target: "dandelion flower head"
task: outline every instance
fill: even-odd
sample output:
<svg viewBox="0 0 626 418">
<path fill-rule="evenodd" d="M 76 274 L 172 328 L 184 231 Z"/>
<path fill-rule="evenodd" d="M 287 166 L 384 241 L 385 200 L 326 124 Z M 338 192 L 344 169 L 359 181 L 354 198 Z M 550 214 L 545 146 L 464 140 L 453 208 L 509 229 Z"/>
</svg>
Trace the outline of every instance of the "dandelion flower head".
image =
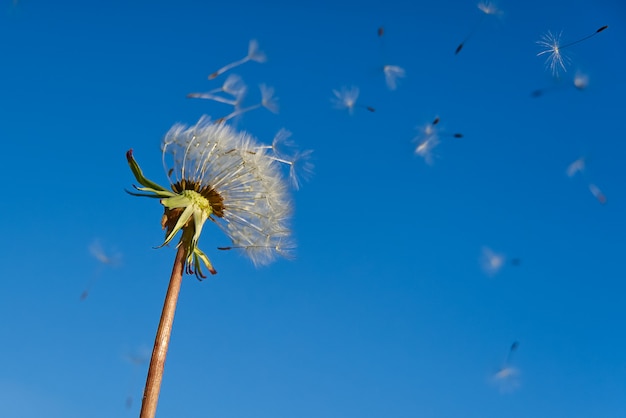
<svg viewBox="0 0 626 418">
<path fill-rule="evenodd" d="M 201 263 L 205 265 L 212 274 L 216 273 L 208 258 L 198 247 L 198 241 L 205 221 L 212 220 L 230 239 L 233 245 L 224 249 L 238 248 L 244 252 L 256 266 L 271 263 L 278 255 L 287 256 L 292 247 L 289 223 L 292 210 L 287 184 L 280 168 L 280 162 L 246 132 L 239 132 L 225 123 L 215 123 L 204 117 L 195 125 L 176 124 L 166 134 L 162 142 L 163 164 L 171 184 L 170 191 L 145 178 L 130 152 L 126 155 L 136 179 L 144 187 L 135 187 L 140 193 L 130 193 L 134 195 L 158 198 L 165 209 L 161 225 L 167 230 L 164 244 L 169 243 L 178 232 L 183 230 L 179 245 L 186 246 L 186 271 L 202 278 Z"/>
</svg>

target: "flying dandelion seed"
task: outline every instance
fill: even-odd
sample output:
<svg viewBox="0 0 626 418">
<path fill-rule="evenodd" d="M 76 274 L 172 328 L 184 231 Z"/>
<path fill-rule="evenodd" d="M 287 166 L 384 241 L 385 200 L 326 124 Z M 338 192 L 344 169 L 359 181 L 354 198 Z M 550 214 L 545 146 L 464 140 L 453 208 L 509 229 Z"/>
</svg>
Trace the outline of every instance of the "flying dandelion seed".
<svg viewBox="0 0 626 418">
<path fill-rule="evenodd" d="M 228 75 L 228 77 L 222 86 L 220 87 L 204 93 L 191 93 L 186 96 L 189 98 L 194 98 L 211 100 L 237 107 L 239 106 L 247 91 L 247 87 L 239 75 Z M 225 93 L 233 98 L 227 98 L 219 95 L 219 93 Z"/>
<path fill-rule="evenodd" d="M 81 294 L 80 300 L 84 300 L 88 297 L 91 290 L 101 276 L 103 271 L 106 266 L 113 267 L 118 267 L 121 263 L 121 254 L 114 252 L 106 252 L 99 240 L 94 240 L 89 246 L 89 252 L 95 259 L 99 261 L 99 265 Z"/>
<path fill-rule="evenodd" d="M 506 259 L 504 255 L 496 253 L 488 247 L 483 247 L 482 251 L 482 255 L 480 261 L 481 266 L 484 272 L 489 276 L 495 276 L 500 270 L 503 266 Z"/>
<path fill-rule="evenodd" d="M 567 166 L 566 173 L 568 177 L 573 177 L 576 173 L 581 172 L 585 169 L 585 157 L 581 157 L 576 160 Z"/>
<path fill-rule="evenodd" d="M 585 73 L 577 72 L 571 81 L 565 84 L 561 83 L 552 86 L 539 89 L 535 90 L 531 93 L 531 97 L 537 98 L 543 96 L 550 91 L 561 89 L 573 86 L 580 91 L 585 90 L 589 82 L 589 78 Z M 555 80 L 560 81 L 560 77 Z"/>
<path fill-rule="evenodd" d="M 482 14 L 479 20 L 470 32 L 464 39 L 457 47 L 455 51 L 455 55 L 458 55 L 465 45 L 478 29 L 484 20 L 486 16 L 493 15 L 502 15 L 503 12 L 499 9 L 491 2 L 479 2 L 477 6 L 482 13 Z"/>
<path fill-rule="evenodd" d="M 605 204 L 607 201 L 606 197 L 603 193 L 595 184 L 591 183 L 588 185 L 590 191 L 593 195 L 601 204 Z"/>
<path fill-rule="evenodd" d="M 243 58 L 226 65 L 208 76 L 209 80 L 217 77 L 227 71 L 231 69 L 241 65 L 249 61 L 254 61 L 259 63 L 263 63 L 267 60 L 266 56 L 263 52 L 259 50 L 259 46 L 257 41 L 253 39 L 249 43 L 248 54 Z"/>
<path fill-rule="evenodd" d="M 549 31 L 541 36 L 540 40 L 535 43 L 545 48 L 537 54 L 537 56 L 546 55 L 546 68 L 550 69 L 554 77 L 558 77 L 561 70 L 565 72 L 567 71 L 567 66 L 571 61 L 568 57 L 563 54 L 562 51 L 567 48 L 582 42 L 594 36 L 608 28 L 608 24 L 601 27 L 591 34 L 582 38 L 564 45 L 561 45 L 561 40 L 562 32 L 557 35 Z"/>
<path fill-rule="evenodd" d="M 405 70 L 401 67 L 393 65 L 383 65 L 383 71 L 384 75 L 387 86 L 390 90 L 396 90 L 397 86 L 398 78 L 405 78 Z"/>
<path fill-rule="evenodd" d="M 349 88 L 344 86 L 339 90 L 332 90 L 335 97 L 331 97 L 331 101 L 336 109 L 347 109 L 352 116 L 355 107 L 363 108 L 371 112 L 375 112 L 375 108 L 370 106 L 362 105 L 357 104 L 357 100 L 360 92 L 358 87 L 353 86 Z"/>
<path fill-rule="evenodd" d="M 299 190 L 303 182 L 309 180 L 313 174 L 313 165 L 310 161 L 312 150 L 298 151 L 295 147 L 294 142 L 290 140 L 292 133 L 283 128 L 275 135 L 271 145 L 260 146 L 258 149 L 269 150 L 274 153 L 268 157 L 275 159 L 278 162 L 289 166 L 289 179 L 294 189 Z"/>
<path fill-rule="evenodd" d="M 579 90 L 583 90 L 586 89 L 589 83 L 589 79 L 588 75 L 578 72 L 577 72 L 574 78 L 573 83 L 575 87 Z"/>
<path fill-rule="evenodd" d="M 519 380 L 520 371 L 511 365 L 512 356 L 519 346 L 519 342 L 515 341 L 510 347 L 503 364 L 492 376 L 492 381 L 498 388 L 502 392 L 511 392 L 517 389 L 520 385 Z"/>
<path fill-rule="evenodd" d="M 434 121 L 420 128 L 419 127 L 420 133 L 412 140 L 418 143 L 415 153 L 424 159 L 427 164 L 432 165 L 433 163 L 433 151 L 439 144 L 439 139 L 436 127 L 440 120 L 437 116 Z"/>
<path fill-rule="evenodd" d="M 274 88 L 261 84 L 259 86 L 262 98 L 260 103 L 244 108 L 238 108 L 236 107 L 234 111 L 228 115 L 217 120 L 216 123 L 220 123 L 225 122 L 231 119 L 242 115 L 250 111 L 261 108 L 265 108 L 271 112 L 276 114 L 279 110 L 278 102 L 278 98 L 274 97 Z"/>
<path fill-rule="evenodd" d="M 131 408 L 134 400 L 133 395 L 136 391 L 135 389 L 136 385 L 136 381 L 139 370 L 141 366 L 145 365 L 150 359 L 151 353 L 149 347 L 142 346 L 135 352 L 129 353 L 124 355 L 124 359 L 132 366 L 132 372 L 129 380 L 128 389 L 128 394 L 126 398 L 125 404 L 127 409 Z"/>
<path fill-rule="evenodd" d="M 415 149 L 415 153 L 423 158 L 428 165 L 432 165 L 434 161 L 434 155 L 433 151 L 440 143 L 440 137 L 446 137 L 461 138 L 464 136 L 460 133 L 452 133 L 452 134 L 444 132 L 437 128 L 440 122 L 440 118 L 436 117 L 432 122 L 422 127 L 418 128 L 420 132 L 412 141 L 418 144 Z"/>
<path fill-rule="evenodd" d="M 581 175 L 586 183 L 589 190 L 596 199 L 602 204 L 606 204 L 607 200 L 605 194 L 601 191 L 597 185 L 589 181 L 587 173 L 587 158 L 583 156 L 568 165 L 566 173 L 569 178 L 574 177 L 577 173 L 581 173 Z"/>
</svg>

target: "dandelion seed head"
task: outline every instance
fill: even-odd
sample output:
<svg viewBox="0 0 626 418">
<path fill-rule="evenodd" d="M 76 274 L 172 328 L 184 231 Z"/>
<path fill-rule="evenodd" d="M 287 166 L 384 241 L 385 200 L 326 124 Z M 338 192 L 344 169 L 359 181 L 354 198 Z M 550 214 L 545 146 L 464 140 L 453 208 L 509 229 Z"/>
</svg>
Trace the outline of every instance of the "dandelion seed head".
<svg viewBox="0 0 626 418">
<path fill-rule="evenodd" d="M 405 78 L 405 70 L 401 67 L 393 65 L 384 65 L 383 70 L 387 86 L 391 90 L 395 90 L 397 87 L 397 82 L 398 78 Z"/>
<path fill-rule="evenodd" d="M 255 265 L 265 265 L 274 260 L 290 240 L 291 233 L 288 225 L 292 211 L 287 185 L 276 160 L 247 133 L 237 131 L 225 123 L 213 123 L 207 118 L 202 118 L 195 126 L 179 124 L 173 126 L 163 139 L 162 148 L 166 171 L 169 175 L 173 190 L 178 193 L 188 190 L 193 190 L 206 198 L 212 207 L 211 219 L 223 230 L 233 243 L 233 247 L 242 249 Z"/>
</svg>

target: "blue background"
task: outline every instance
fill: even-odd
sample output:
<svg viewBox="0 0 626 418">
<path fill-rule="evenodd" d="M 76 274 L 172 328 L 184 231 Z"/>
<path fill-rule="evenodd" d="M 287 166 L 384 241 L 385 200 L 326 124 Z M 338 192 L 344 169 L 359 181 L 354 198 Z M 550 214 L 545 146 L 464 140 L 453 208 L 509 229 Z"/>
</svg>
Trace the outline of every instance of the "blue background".
<svg viewBox="0 0 626 418">
<path fill-rule="evenodd" d="M 284 126 L 302 149 L 314 149 L 315 177 L 294 195 L 298 258 L 256 270 L 241 254 L 214 249 L 230 243 L 218 228 L 206 227 L 200 243 L 220 273 L 203 282 L 184 278 L 158 409 L 158 417 L 626 417 L 625 297 L 626 203 L 625 183 L 626 7 L 620 0 L 499 1 L 503 16 L 485 16 L 458 56 L 453 51 L 482 18 L 475 1 L 282 2 L 118 1 L 101 2 L 4 0 L 0 14 L 0 132 L 5 190 L 2 218 L 0 301 L 0 415 L 7 418 L 137 416 L 147 363 L 133 364 L 128 357 L 151 348 L 174 256 L 174 248 L 152 249 L 163 240 L 158 202 L 130 197 L 123 190 L 135 182 L 123 155 L 131 147 L 148 178 L 166 184 L 159 147 L 162 136 L 176 122 L 195 123 L 201 115 L 225 116 L 229 106 L 184 97 L 191 92 L 212 90 L 225 79 L 207 80 L 208 73 L 246 54 L 249 39 L 257 39 L 269 62 L 247 64 L 234 70 L 248 83 L 253 102 L 256 83 L 274 86 L 281 105 L 279 116 L 259 109 L 236 123 L 266 143 Z M 610 27 L 594 38 L 564 50 L 572 62 L 558 82 L 546 69 L 537 42 L 546 31 L 562 32 L 564 44 L 591 33 L 604 24 Z M 442 131 L 463 133 L 463 139 L 442 138 L 432 166 L 415 154 L 414 136 L 438 115 Z M 376 113 L 357 108 L 352 115 L 331 105 L 332 89 L 354 85 L 361 89 L 359 103 L 376 107 Z M 508 365 L 520 371 L 508 388 L 493 379 L 514 340 L 520 343 Z M 505 255 L 508 262 L 492 278 L 480 268 L 483 247 Z M 386 64 L 402 66 L 407 74 L 394 92 L 387 89 L 381 67 Z M 97 239 L 110 254 L 121 253 L 120 265 L 101 265 L 88 248 Z M 566 177 L 566 166 L 581 156 L 589 157 L 585 176 Z M 569 83 L 578 69 L 590 77 L 589 87 L 581 92 Z M 587 189 L 590 180 L 606 194 L 608 202 L 602 206 Z M 532 90 L 550 87 L 543 97 L 531 98 Z M 80 293 L 95 279 L 88 298 L 81 302 Z"/>
</svg>

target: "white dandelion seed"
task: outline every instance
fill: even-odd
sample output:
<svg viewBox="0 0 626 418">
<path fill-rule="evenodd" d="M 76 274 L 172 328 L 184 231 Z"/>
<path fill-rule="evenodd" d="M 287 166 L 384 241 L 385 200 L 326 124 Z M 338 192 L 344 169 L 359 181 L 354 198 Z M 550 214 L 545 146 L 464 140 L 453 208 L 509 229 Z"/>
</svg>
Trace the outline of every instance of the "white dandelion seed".
<svg viewBox="0 0 626 418">
<path fill-rule="evenodd" d="M 605 204 L 607 201 L 607 199 L 603 192 L 595 185 L 595 184 L 591 183 L 588 186 L 590 191 L 593 195 L 601 204 Z"/>
<path fill-rule="evenodd" d="M 519 342 L 515 341 L 510 348 L 503 364 L 492 376 L 492 383 L 497 386 L 500 392 L 511 392 L 515 390 L 520 386 L 519 377 L 520 373 L 519 369 L 511 365 L 511 360 L 513 353 L 519 348 Z"/>
<path fill-rule="evenodd" d="M 464 136 L 460 133 L 449 133 L 441 132 L 438 126 L 441 118 L 437 117 L 432 122 L 418 128 L 420 132 L 413 140 L 413 142 L 417 142 L 417 147 L 415 149 L 415 153 L 423 158 L 427 164 L 432 165 L 434 160 L 434 155 L 433 151 L 440 143 L 440 137 L 446 137 L 461 138 Z"/>
<path fill-rule="evenodd" d="M 101 276 L 105 267 L 117 267 L 121 265 L 122 255 L 118 252 L 110 250 L 105 250 L 100 241 L 96 239 L 90 244 L 88 249 L 90 253 L 99 263 L 97 268 L 88 282 L 80 296 L 80 300 L 85 300 L 89 295 L 92 288 Z"/>
<path fill-rule="evenodd" d="M 437 136 L 428 136 L 419 143 L 415 150 L 415 153 L 424 159 L 427 164 L 432 165 L 434 161 L 433 158 L 433 150 L 439 145 L 439 141 Z"/>
<path fill-rule="evenodd" d="M 576 173 L 581 172 L 585 169 L 585 157 L 581 157 L 576 160 L 567 166 L 566 173 L 568 177 L 573 177 Z"/>
<path fill-rule="evenodd" d="M 336 109 L 347 109 L 350 114 L 353 114 L 355 107 L 361 107 L 373 113 L 375 110 L 372 106 L 358 105 L 357 101 L 360 92 L 358 87 L 353 86 L 349 88 L 344 86 L 339 90 L 332 90 L 334 97 L 331 97 L 331 101 Z"/>
<path fill-rule="evenodd" d="M 223 85 L 220 87 L 204 93 L 191 93 L 186 96 L 189 98 L 207 99 L 235 106 L 239 106 L 247 91 L 247 85 L 245 84 L 240 76 L 233 74 L 228 76 Z M 219 95 L 219 93 L 226 93 L 233 98 L 227 98 Z"/>
<path fill-rule="evenodd" d="M 570 59 L 562 54 L 560 44 L 560 39 L 562 35 L 562 32 L 557 35 L 553 34 L 549 31 L 547 33 L 542 35 L 540 40 L 536 43 L 546 48 L 546 49 L 538 53 L 537 56 L 547 54 L 546 61 L 546 67 L 550 68 L 551 71 L 554 76 L 558 76 L 560 69 L 566 72 L 566 67 L 565 63 L 570 63 Z"/>
<path fill-rule="evenodd" d="M 396 90 L 398 78 L 405 78 L 405 70 L 401 67 L 393 65 L 386 65 L 383 67 L 383 71 L 385 79 L 387 86 L 390 90 Z"/>
<path fill-rule="evenodd" d="M 126 408 L 129 409 L 132 407 L 134 399 L 132 394 L 136 392 L 135 384 L 139 367 L 143 365 L 149 361 L 151 356 L 151 350 L 145 346 L 141 346 L 134 352 L 125 354 L 124 358 L 128 363 L 132 365 L 132 372 L 129 380 L 128 389 L 128 394 L 126 398 Z"/>
<path fill-rule="evenodd" d="M 499 254 L 487 247 L 483 247 L 482 251 L 482 255 L 480 259 L 480 263 L 483 270 L 487 275 L 492 276 L 496 275 L 504 265 L 506 259 L 503 254 Z"/>
<path fill-rule="evenodd" d="M 313 150 L 308 150 L 300 151 L 296 149 L 295 144 L 291 139 L 291 132 L 283 128 L 278 131 L 273 140 L 271 145 L 264 145 L 259 148 L 273 151 L 273 158 L 278 162 L 289 166 L 289 178 L 293 187 L 298 190 L 304 181 L 308 181 L 313 176 L 313 165 L 310 161 Z"/>
<path fill-rule="evenodd" d="M 606 25 L 601 27 L 591 34 L 575 41 L 569 43 L 565 45 L 561 45 L 561 40 L 562 32 L 556 35 L 549 31 L 541 36 L 540 40 L 535 43 L 545 48 L 537 54 L 537 56 L 546 55 L 546 67 L 550 69 L 554 77 L 559 77 L 560 70 L 567 71 L 566 67 L 572 61 L 562 53 L 563 50 L 586 40 L 594 36 L 608 28 L 608 26 Z"/>
<path fill-rule="evenodd" d="M 103 264 L 107 265 L 116 266 L 120 264 L 122 257 L 120 253 L 112 251 L 105 251 L 100 241 L 95 239 L 89 246 L 89 251 L 91 255 Z"/>
<path fill-rule="evenodd" d="M 223 73 L 231 69 L 241 65 L 249 61 L 255 61 L 260 63 L 264 63 L 267 59 L 265 54 L 259 50 L 259 46 L 257 41 L 253 39 L 249 43 L 248 54 L 243 58 L 226 65 L 208 76 L 209 79 L 213 79 L 217 77 Z"/>
<path fill-rule="evenodd" d="M 589 83 L 589 79 L 588 75 L 585 74 L 580 72 L 577 72 L 573 80 L 574 85 L 578 90 L 582 90 L 586 89 Z"/>
<path fill-rule="evenodd" d="M 587 172 L 587 158 L 583 156 L 568 165 L 566 173 L 570 178 L 574 176 L 578 173 L 581 173 L 583 179 L 587 184 L 588 189 L 592 194 L 601 204 L 605 204 L 607 201 L 606 195 L 600 190 L 598 186 L 590 181 Z"/>
<path fill-rule="evenodd" d="M 274 88 L 267 86 L 264 84 L 260 84 L 259 86 L 262 98 L 260 103 L 244 108 L 236 107 L 234 111 L 228 115 L 217 120 L 217 122 L 224 122 L 248 112 L 262 107 L 265 108 L 271 112 L 276 114 L 279 111 L 278 100 L 274 95 Z"/>
<path fill-rule="evenodd" d="M 589 81 L 589 77 L 585 74 L 580 72 L 576 72 L 575 76 L 572 78 L 571 83 L 569 82 L 565 84 L 561 83 L 558 83 L 551 86 L 535 90 L 531 93 L 531 97 L 537 98 L 542 96 L 547 92 L 573 86 L 580 91 L 584 90 L 588 85 Z M 557 77 L 556 80 L 558 82 L 561 80 Z"/>
<path fill-rule="evenodd" d="M 477 6 L 479 10 L 483 13 L 478 21 L 473 28 L 460 44 L 457 47 L 455 51 L 455 56 L 462 50 L 464 46 L 474 34 L 482 23 L 485 17 L 489 15 L 502 15 L 503 13 L 493 2 L 485 1 L 483 2 L 479 2 Z"/>
</svg>

